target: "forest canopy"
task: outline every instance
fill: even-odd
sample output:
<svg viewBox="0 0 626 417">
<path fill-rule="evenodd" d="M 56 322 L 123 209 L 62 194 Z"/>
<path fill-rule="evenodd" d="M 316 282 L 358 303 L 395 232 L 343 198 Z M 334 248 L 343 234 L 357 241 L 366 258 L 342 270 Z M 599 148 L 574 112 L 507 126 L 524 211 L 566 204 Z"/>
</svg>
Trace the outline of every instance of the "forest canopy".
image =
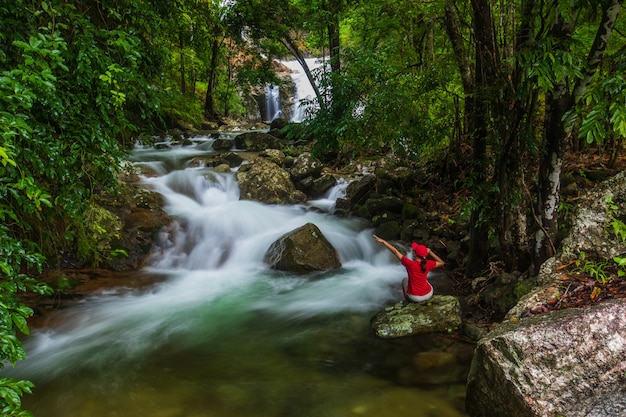
<svg viewBox="0 0 626 417">
<path fill-rule="evenodd" d="M 0 339 L 0 361 L 12 364 L 26 356 L 16 334 L 29 332 L 25 319 L 33 312 L 20 303 L 18 294 L 27 291 L 45 293 L 51 290 L 35 279 L 42 269 L 60 267 L 64 253 L 76 253 L 81 263 L 94 265 L 110 254 L 99 252 L 84 220 L 99 193 L 115 191 L 120 164 L 139 137 L 154 135 L 180 123 L 198 128 L 204 122 L 247 119 L 246 98 L 252 89 L 278 82 L 271 61 L 290 58 L 300 61 L 316 92 L 317 110 L 290 133 L 308 140 L 317 156 L 330 159 L 338 155 L 358 157 L 369 152 L 390 152 L 415 163 L 444 160 L 459 186 L 469 189 L 465 212 L 469 219 L 470 249 L 465 273 L 476 276 L 484 267 L 487 250 L 495 244 L 509 268 L 536 267 L 554 252 L 559 223 L 560 174 L 566 152 L 591 146 L 602 151 L 614 162 L 626 136 L 626 19 L 621 18 L 621 0 L 558 1 L 520 0 L 489 1 L 313 0 L 174 0 L 89 0 L 32 2 L 16 0 L 0 5 Z M 31 391 L 31 383 L 1 378 L 0 406 L 6 416 L 29 415 L 21 409 L 20 395 Z M 316 72 L 307 67 L 305 57 L 322 57 L 327 64 Z M 526 229 L 516 228 L 520 217 L 534 219 Z"/>
</svg>

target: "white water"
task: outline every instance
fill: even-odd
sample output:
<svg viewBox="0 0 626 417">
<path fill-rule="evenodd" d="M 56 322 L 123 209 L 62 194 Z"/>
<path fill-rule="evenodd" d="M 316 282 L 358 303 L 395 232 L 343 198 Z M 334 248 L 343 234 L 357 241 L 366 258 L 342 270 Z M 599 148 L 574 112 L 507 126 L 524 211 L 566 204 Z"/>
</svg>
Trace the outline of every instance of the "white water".
<svg viewBox="0 0 626 417">
<path fill-rule="evenodd" d="M 271 85 L 267 84 L 265 88 L 266 109 L 265 110 L 266 113 L 263 120 L 267 122 L 270 122 L 282 115 L 280 107 L 280 93 L 279 86 L 275 85 Z"/>
<path fill-rule="evenodd" d="M 309 117 L 313 111 L 319 107 L 315 101 L 317 99 L 312 85 L 300 63 L 296 60 L 281 61 L 285 65 L 293 72 L 290 74 L 296 86 L 296 95 L 294 98 L 294 105 L 291 118 L 291 122 L 300 122 Z M 307 58 L 305 60 L 314 77 L 324 65 L 324 61 L 319 58 Z"/>
<path fill-rule="evenodd" d="M 161 176 L 144 180 L 165 198 L 167 212 L 175 219 L 167 233 L 163 231 L 148 270 L 164 278 L 146 290 L 116 290 L 91 297 L 62 312 L 54 320 L 62 324 L 35 331 L 25 342 L 28 358 L 10 374 L 35 381 L 41 388 L 30 405 L 42 416 L 73 416 L 286 415 L 284 410 L 256 412 L 252 398 L 261 397 L 282 409 L 294 394 L 303 403 L 319 401 L 297 392 L 321 376 L 319 367 L 362 367 L 360 356 L 376 355 L 375 351 L 355 353 L 358 346 L 377 345 L 367 324 L 373 313 L 401 297 L 399 283 L 405 270 L 372 240 L 372 230 L 364 229 L 357 220 L 339 219 L 318 210 L 332 210 L 333 198 L 318 200 L 312 206 L 273 206 L 241 200 L 233 174 L 215 174 L 206 169 L 183 168 L 191 154 L 189 147 L 165 151 L 137 149 L 133 156 L 138 163 L 156 168 Z M 264 253 L 274 240 L 309 221 L 317 225 L 339 253 L 344 266 L 338 271 L 303 276 L 269 270 L 263 262 Z M 346 374 L 322 383 L 314 390 L 337 405 L 316 404 L 310 408 L 347 407 L 341 402 L 380 388 L 387 383 L 359 372 L 347 386 Z M 420 401 L 418 391 L 404 392 L 406 402 Z M 445 416 L 462 415 L 446 409 L 445 402 L 437 403 Z M 214 405 L 203 404 L 207 395 L 219 395 Z M 205 153 L 208 138 L 192 148 Z M 164 401 L 176 410 L 163 414 Z M 344 183 L 329 193 L 341 193 Z M 186 409 L 192 401 L 199 408 Z M 330 415 L 320 411 L 309 415 Z M 179 164 L 183 169 L 170 169 Z"/>
</svg>

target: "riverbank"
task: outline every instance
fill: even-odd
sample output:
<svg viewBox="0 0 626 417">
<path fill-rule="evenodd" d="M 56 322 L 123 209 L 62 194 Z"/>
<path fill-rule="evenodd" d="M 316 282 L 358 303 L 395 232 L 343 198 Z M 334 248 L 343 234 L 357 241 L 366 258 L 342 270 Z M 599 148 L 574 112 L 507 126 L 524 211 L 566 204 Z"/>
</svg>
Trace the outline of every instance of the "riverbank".
<svg viewBox="0 0 626 417">
<path fill-rule="evenodd" d="M 440 292 L 459 296 L 464 299 L 465 321 L 487 327 L 500 320 L 520 297 L 513 294 L 519 284 L 533 286 L 532 278 L 523 271 L 505 271 L 496 252 L 490 260 L 489 267 L 479 279 L 469 279 L 464 272 L 464 260 L 467 254 L 468 226 L 463 207 L 468 195 L 468 190 L 460 186 L 449 172 L 444 171 L 449 165 L 434 163 L 424 166 L 402 163 L 390 155 L 369 155 L 356 161 L 346 158 L 336 159 L 324 165 L 322 172 L 337 178 L 344 178 L 356 184 L 363 178 L 377 178 L 372 183 L 365 181 L 363 189 L 352 190 L 357 198 L 363 199 L 363 193 L 371 193 L 368 199 L 354 204 L 338 201 L 337 216 L 359 217 L 383 236 L 407 244 L 415 239 L 432 247 L 446 258 L 445 278 L 438 282 Z M 76 263 L 75 256 L 69 255 L 61 269 L 48 271 L 40 278 L 56 289 L 52 299 L 39 298 L 26 300 L 39 314 L 51 308 L 58 308 L 62 300 L 79 299 L 85 295 L 103 288 L 116 287 L 118 279 L 108 277 L 108 271 L 131 271 L 141 269 L 150 251 L 150 241 L 169 221 L 161 209 L 160 197 L 139 183 L 138 170 L 129 170 L 120 176 L 121 192 L 120 196 L 100 196 L 101 205 L 120 218 L 125 226 L 123 230 L 125 250 L 133 254 L 131 263 L 127 257 L 117 257 L 102 269 L 70 268 Z M 562 206 L 568 208 L 563 214 L 564 220 L 584 191 L 626 167 L 625 158 L 619 158 L 615 167 L 607 168 L 608 156 L 568 154 L 562 181 Z M 206 126 L 208 130 L 176 129 L 163 139 L 173 143 L 189 143 L 199 135 L 227 136 L 232 138 L 249 129 L 259 129 L 265 125 L 244 126 L 234 125 Z M 299 155 L 309 150 L 307 146 L 294 146 L 290 144 L 282 150 L 292 161 Z M 567 301 L 569 306 L 584 305 L 594 301 L 588 297 L 578 297 Z M 553 303 L 545 305 L 542 311 L 528 312 L 533 315 L 564 305 Z M 255 156 L 259 153 L 237 150 L 244 160 Z M 266 130 L 282 138 L 275 127 L 266 126 Z M 619 291 L 604 291 L 603 298 L 608 295 Z M 211 160 L 199 162 L 211 164 Z"/>
</svg>

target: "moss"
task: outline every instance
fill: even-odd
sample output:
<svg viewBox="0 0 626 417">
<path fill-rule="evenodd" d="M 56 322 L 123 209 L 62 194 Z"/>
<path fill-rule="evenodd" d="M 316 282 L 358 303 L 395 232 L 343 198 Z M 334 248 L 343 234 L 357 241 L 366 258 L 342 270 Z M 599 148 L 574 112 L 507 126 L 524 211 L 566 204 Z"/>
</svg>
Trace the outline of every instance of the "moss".
<svg viewBox="0 0 626 417">
<path fill-rule="evenodd" d="M 537 280 L 534 278 L 530 278 L 520 282 L 515 286 L 513 291 L 515 296 L 518 300 L 522 298 L 525 295 L 531 292 L 537 285 Z"/>
<path fill-rule="evenodd" d="M 403 207 L 402 212 L 402 216 L 404 220 L 413 219 L 420 220 L 420 221 L 424 220 L 424 215 L 422 211 L 419 207 L 415 205 L 410 203 L 406 203 Z"/>
</svg>

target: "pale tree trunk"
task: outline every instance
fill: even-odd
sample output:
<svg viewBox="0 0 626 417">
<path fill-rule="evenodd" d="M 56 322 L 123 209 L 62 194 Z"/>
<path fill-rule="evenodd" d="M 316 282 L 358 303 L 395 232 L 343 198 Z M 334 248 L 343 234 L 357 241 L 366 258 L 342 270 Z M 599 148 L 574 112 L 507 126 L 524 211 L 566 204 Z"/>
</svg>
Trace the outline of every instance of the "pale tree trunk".
<svg viewBox="0 0 626 417">
<path fill-rule="evenodd" d="M 546 97 L 546 111 L 542 159 L 540 166 L 539 179 L 539 190 L 538 213 L 540 217 L 540 227 L 536 234 L 534 256 L 537 269 L 548 257 L 554 254 L 556 247 L 554 240 L 558 227 L 558 207 L 560 199 L 560 180 L 566 143 L 571 133 L 571 121 L 564 121 L 563 117 L 576 103 L 586 90 L 597 70 L 598 66 L 605 51 L 614 25 L 621 9 L 622 1 L 614 0 L 607 3 L 603 10 L 602 17 L 594 42 L 588 55 L 587 65 L 583 78 L 578 80 L 573 90 L 569 92 L 565 83 L 559 86 Z M 570 39 L 573 29 L 567 22 L 559 22 L 552 31 L 562 39 Z"/>
</svg>

